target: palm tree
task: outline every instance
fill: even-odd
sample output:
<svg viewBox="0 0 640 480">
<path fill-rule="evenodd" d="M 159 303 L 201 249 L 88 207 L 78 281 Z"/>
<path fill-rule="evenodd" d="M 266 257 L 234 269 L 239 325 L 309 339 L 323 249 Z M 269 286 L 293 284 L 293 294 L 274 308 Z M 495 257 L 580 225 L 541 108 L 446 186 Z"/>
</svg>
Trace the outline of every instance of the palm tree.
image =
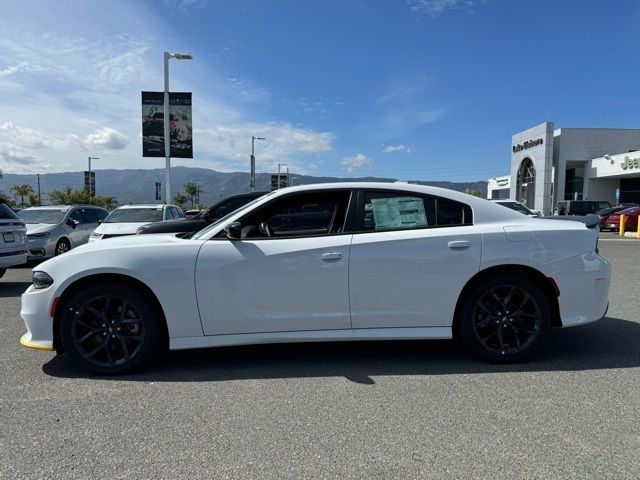
<svg viewBox="0 0 640 480">
<path fill-rule="evenodd" d="M 174 197 L 174 203 L 180 207 L 181 208 L 183 208 L 185 203 L 190 199 L 185 195 L 181 193 L 177 193 Z"/>
<path fill-rule="evenodd" d="M 14 185 L 10 190 L 16 198 L 19 196 L 21 197 L 20 207 L 23 208 L 27 205 L 24 200 L 25 196 L 29 196 L 29 195 L 34 193 L 33 189 L 30 185 L 24 184 L 22 185 Z"/>
<path fill-rule="evenodd" d="M 191 204 L 191 208 L 193 208 L 196 202 L 195 199 L 197 198 L 199 202 L 199 196 L 201 192 L 202 194 L 202 189 L 200 185 L 194 182 L 189 182 L 183 185 L 184 190 Z"/>
</svg>

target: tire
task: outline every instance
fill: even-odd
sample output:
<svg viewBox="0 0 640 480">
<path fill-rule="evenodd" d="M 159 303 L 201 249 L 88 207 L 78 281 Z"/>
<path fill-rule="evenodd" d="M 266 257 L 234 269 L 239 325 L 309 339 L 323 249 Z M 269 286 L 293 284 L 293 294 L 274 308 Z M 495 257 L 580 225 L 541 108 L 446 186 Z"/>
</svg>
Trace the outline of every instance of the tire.
<svg viewBox="0 0 640 480">
<path fill-rule="evenodd" d="M 71 248 L 70 242 L 67 239 L 63 238 L 58 241 L 56 245 L 54 255 L 57 256 L 62 254 L 68 252 Z"/>
<path fill-rule="evenodd" d="M 157 314 L 149 301 L 142 295 L 133 289 L 112 284 L 100 284 L 78 291 L 65 305 L 60 322 L 60 336 L 64 350 L 78 367 L 92 373 L 104 375 L 120 374 L 131 371 L 145 364 L 165 347 L 164 334 Z"/>
<path fill-rule="evenodd" d="M 6 268 L 0 268 L 0 278 L 2 278 L 6 272 Z"/>
<path fill-rule="evenodd" d="M 465 295 L 459 317 L 456 321 L 456 334 L 473 353 L 491 361 L 502 363 L 513 363 L 529 359 L 543 344 L 550 330 L 551 310 L 547 299 L 538 286 L 527 278 L 516 276 L 499 276 L 483 281 L 476 285 Z"/>
</svg>

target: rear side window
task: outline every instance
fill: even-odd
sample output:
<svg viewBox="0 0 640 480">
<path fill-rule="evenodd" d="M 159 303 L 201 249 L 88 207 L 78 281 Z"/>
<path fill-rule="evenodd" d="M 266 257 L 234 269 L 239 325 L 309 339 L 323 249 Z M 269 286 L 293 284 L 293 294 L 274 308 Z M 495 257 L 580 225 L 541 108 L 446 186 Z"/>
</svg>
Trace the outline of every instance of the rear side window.
<svg viewBox="0 0 640 480">
<path fill-rule="evenodd" d="M 441 198 L 421 195 L 415 195 L 396 192 L 364 192 L 364 209 L 361 213 L 359 230 L 368 231 L 403 230 L 419 228 L 465 225 L 470 225 L 472 221 L 471 209 L 467 205 Z"/>
<path fill-rule="evenodd" d="M 0 202 L 0 220 L 10 219 L 12 220 L 19 219 L 18 215 L 6 204 L 2 202 Z"/>
</svg>

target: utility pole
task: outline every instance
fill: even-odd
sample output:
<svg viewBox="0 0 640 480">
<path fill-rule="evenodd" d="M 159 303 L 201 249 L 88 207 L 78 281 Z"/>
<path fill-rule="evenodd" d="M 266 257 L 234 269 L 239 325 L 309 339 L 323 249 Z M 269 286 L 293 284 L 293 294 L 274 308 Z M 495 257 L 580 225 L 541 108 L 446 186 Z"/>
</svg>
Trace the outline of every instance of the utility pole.
<svg viewBox="0 0 640 480">
<path fill-rule="evenodd" d="M 252 193 L 255 189 L 255 157 L 254 152 L 255 140 L 265 140 L 265 137 L 258 137 L 252 136 L 252 143 L 250 159 L 250 189 Z"/>
<path fill-rule="evenodd" d="M 37 195 L 38 201 L 38 205 L 41 205 L 41 190 L 40 179 L 40 175 L 38 172 L 37 177 L 37 191 L 38 191 Z"/>
<path fill-rule="evenodd" d="M 170 175 L 171 163 L 171 158 L 170 125 L 170 113 L 169 90 L 169 59 L 174 58 L 180 60 L 192 60 L 192 55 L 188 54 L 164 52 L 164 100 L 163 123 L 164 129 L 163 133 L 164 137 L 164 144 L 166 165 L 165 184 L 165 203 L 169 203 L 171 200 L 171 179 Z"/>
</svg>

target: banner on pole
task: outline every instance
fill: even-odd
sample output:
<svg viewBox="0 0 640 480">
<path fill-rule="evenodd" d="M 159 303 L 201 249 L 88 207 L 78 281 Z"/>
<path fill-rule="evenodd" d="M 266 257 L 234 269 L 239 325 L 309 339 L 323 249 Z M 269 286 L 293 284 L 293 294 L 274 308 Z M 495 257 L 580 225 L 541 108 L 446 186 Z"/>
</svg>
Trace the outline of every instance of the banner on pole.
<svg viewBox="0 0 640 480">
<path fill-rule="evenodd" d="M 289 186 L 289 181 L 288 174 L 284 173 L 279 174 L 281 175 L 273 174 L 271 176 L 271 191 L 276 190 L 281 188 L 285 188 Z"/>
<path fill-rule="evenodd" d="M 84 171 L 84 190 L 88 192 L 93 196 L 95 196 L 95 173 L 94 171 L 88 172 L 90 171 Z"/>
<path fill-rule="evenodd" d="M 169 92 L 169 126 L 171 147 L 170 156 L 176 158 L 193 158 L 192 131 L 192 94 L 188 92 Z M 142 92 L 142 137 L 143 157 L 165 157 L 164 140 L 164 92 Z"/>
</svg>

